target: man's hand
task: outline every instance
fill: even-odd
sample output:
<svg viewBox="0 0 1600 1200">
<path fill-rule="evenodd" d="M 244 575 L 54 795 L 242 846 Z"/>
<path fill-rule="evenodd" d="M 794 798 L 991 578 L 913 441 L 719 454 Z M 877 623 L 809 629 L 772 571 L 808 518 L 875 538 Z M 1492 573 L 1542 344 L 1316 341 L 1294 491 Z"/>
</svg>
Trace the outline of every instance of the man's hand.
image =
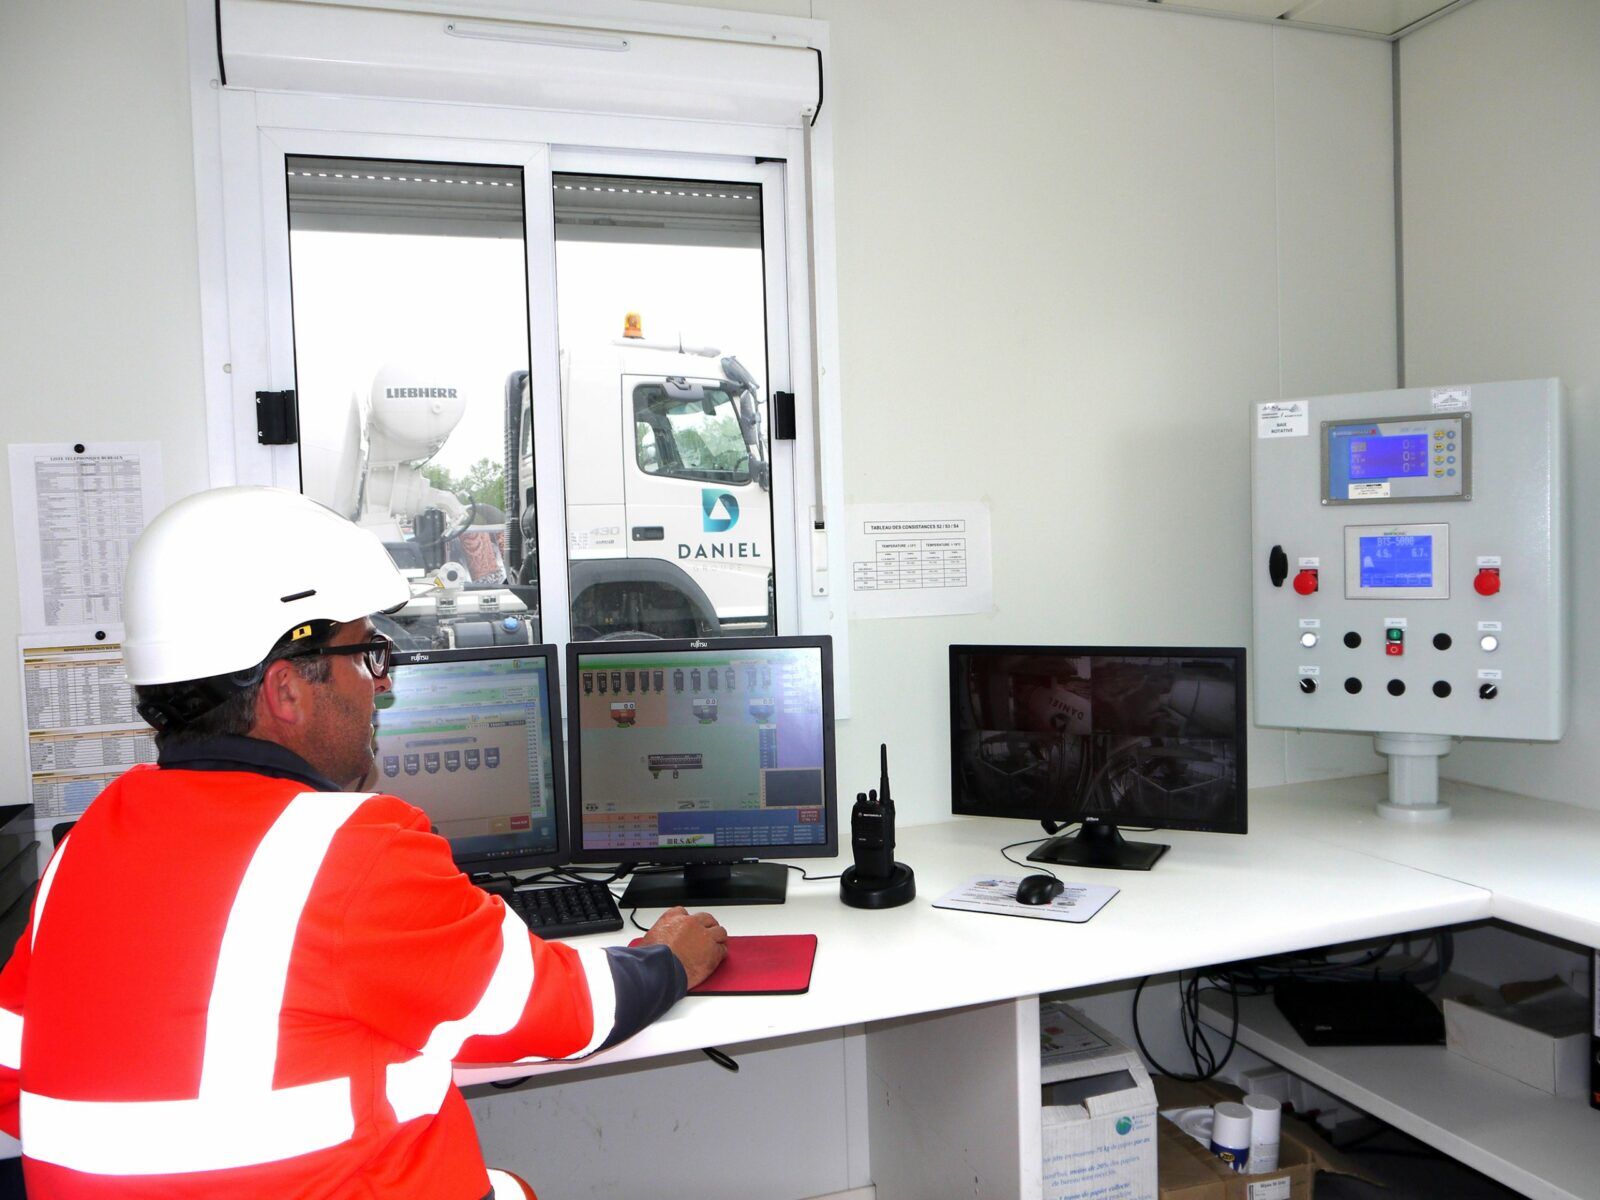
<svg viewBox="0 0 1600 1200">
<path fill-rule="evenodd" d="M 670 947 L 685 969 L 689 988 L 697 986 L 713 973 L 727 955 L 727 933 L 714 916 L 705 912 L 689 913 L 681 906 L 667 909 L 641 940 L 641 944 L 661 944 Z"/>
</svg>

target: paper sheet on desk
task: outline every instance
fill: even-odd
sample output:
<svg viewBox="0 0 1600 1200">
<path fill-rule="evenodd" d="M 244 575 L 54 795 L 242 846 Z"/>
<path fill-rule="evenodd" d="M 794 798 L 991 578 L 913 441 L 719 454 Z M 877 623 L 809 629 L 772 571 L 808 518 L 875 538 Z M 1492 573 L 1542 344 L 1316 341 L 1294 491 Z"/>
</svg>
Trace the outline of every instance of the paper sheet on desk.
<svg viewBox="0 0 1600 1200">
<path fill-rule="evenodd" d="M 976 876 L 934 901 L 934 907 L 962 911 L 980 912 L 1082 924 L 1094 917 L 1121 890 L 1112 886 L 1065 883 L 1063 892 L 1047 905 L 1029 905 L 1018 903 L 1014 897 L 1021 878 L 982 875 Z"/>
</svg>

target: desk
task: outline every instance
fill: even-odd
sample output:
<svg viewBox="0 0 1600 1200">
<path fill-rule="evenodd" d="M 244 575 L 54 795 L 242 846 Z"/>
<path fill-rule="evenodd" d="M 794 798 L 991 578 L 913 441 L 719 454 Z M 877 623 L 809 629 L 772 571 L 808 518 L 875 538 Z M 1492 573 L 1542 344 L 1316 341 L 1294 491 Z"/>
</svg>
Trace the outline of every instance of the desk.
<svg viewBox="0 0 1600 1200">
<path fill-rule="evenodd" d="M 1491 915 L 1512 924 L 1592 947 L 1600 946 L 1600 811 L 1441 780 L 1440 797 L 1452 806 L 1452 819 L 1434 826 L 1408 825 L 1378 817 L 1373 805 L 1388 794 L 1385 776 L 1370 776 L 1251 791 L 1250 826 L 1276 836 L 1289 836 L 1339 847 L 1483 888 L 1491 894 Z"/>
<path fill-rule="evenodd" d="M 658 1022 L 625 1043 L 578 1065 L 550 1063 L 535 1071 L 554 1072 L 967 1007 L 1208 965 L 1220 958 L 1241 959 L 1484 919 L 1491 915 L 1488 891 L 1330 844 L 1313 844 L 1284 832 L 1262 831 L 1245 837 L 1164 831 L 1158 837 L 1174 847 L 1150 873 L 1056 869 L 1058 874 L 1112 883 L 1123 890 L 1101 913 L 1084 926 L 933 909 L 931 901 L 981 871 L 1017 876 L 1025 873 L 997 853 L 1023 829 L 1017 822 L 965 817 L 900 831 L 897 857 L 916 868 L 918 893 L 912 904 L 882 912 L 848 909 L 838 899 L 838 881 L 791 881 L 787 904 L 722 909 L 718 914 L 733 934 L 815 932 L 820 940 L 810 992 L 803 996 L 688 997 Z M 1238 911 L 1222 947 L 1212 928 L 1215 900 L 1245 888 L 1263 899 Z M 472 1083 L 529 1074 L 526 1066 L 458 1069 L 457 1082 Z M 807 860 L 808 874 L 835 874 L 848 860 Z M 637 933 L 627 930 L 584 940 L 623 945 Z"/>
<path fill-rule="evenodd" d="M 1490 896 L 1489 915 L 1507 923 L 1591 947 L 1600 946 L 1600 812 L 1441 780 L 1440 793 L 1455 812 L 1450 821 L 1426 828 L 1381 819 L 1372 806 L 1388 794 L 1385 777 L 1375 776 L 1252 791 L 1249 814 L 1254 828 L 1360 852 L 1395 864 L 1483 887 Z M 1240 1043 L 1505 1184 L 1539 1200 L 1591 1200 L 1600 1195 L 1600 1116 L 1580 1100 L 1552 1098 L 1437 1047 L 1373 1048 L 1306 1048 L 1267 998 L 1242 1005 Z M 1203 1005 L 1207 1025 L 1226 1029 L 1232 1022 L 1214 997 Z"/>
<path fill-rule="evenodd" d="M 533 1068 L 547 1074 L 642 1062 L 708 1046 L 731 1047 L 829 1031 L 844 1041 L 846 1087 L 834 1103 L 849 1138 L 865 1138 L 846 1174 L 849 1185 L 877 1184 L 879 1200 L 934 1200 L 944 1194 L 1012 1199 L 1040 1195 L 1038 995 L 1238 959 L 1482 920 L 1492 915 L 1492 895 L 1483 888 L 1297 833 L 1287 810 L 1245 837 L 1164 831 L 1173 848 L 1151 873 L 1070 871 L 1118 885 L 1123 891 L 1091 923 L 1074 925 L 935 910 L 930 901 L 978 872 L 1021 875 L 997 850 L 1027 832 L 1018 822 L 968 818 L 901 830 L 898 855 L 918 872 L 918 897 L 904 908 L 875 912 L 844 908 L 836 881 L 792 882 L 786 905 L 727 909 L 718 914 L 735 934 L 815 932 L 820 944 L 809 994 L 795 997 L 690 997 L 634 1039 L 578 1066 L 554 1064 Z M 1217 898 L 1248 890 L 1258 901 L 1240 908 L 1221 943 L 1212 929 Z M 528 1074 L 528 1067 L 462 1069 L 457 1077 L 463 1084 Z M 845 862 L 809 860 L 808 872 L 834 874 Z M 742 1194 L 800 1197 L 812 1191 L 751 1191 Z M 774 1097 L 774 1124 L 781 1125 L 783 1104 L 797 1098 Z M 597 940 L 625 943 L 628 931 Z M 760 1165 L 776 1160 L 756 1150 Z M 626 1182 L 613 1194 L 632 1195 Z"/>
</svg>

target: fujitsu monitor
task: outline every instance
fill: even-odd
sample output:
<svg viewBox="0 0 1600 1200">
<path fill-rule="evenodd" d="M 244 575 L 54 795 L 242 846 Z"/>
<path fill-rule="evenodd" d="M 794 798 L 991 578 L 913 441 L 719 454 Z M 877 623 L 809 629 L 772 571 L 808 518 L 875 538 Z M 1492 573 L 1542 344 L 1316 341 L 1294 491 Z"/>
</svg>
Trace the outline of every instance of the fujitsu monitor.
<svg viewBox="0 0 1600 1200">
<path fill-rule="evenodd" d="M 639 865 L 620 904 L 646 908 L 686 903 L 749 904 L 783 902 L 788 869 L 763 860 L 834 856 L 838 847 L 834 751 L 831 640 L 823 636 L 679 641 L 619 641 L 569 645 L 567 662 L 572 860 Z"/>
<path fill-rule="evenodd" d="M 552 645 L 396 652 L 391 670 L 392 689 L 378 698 L 376 787 L 422 808 L 438 833 L 449 841 L 456 864 L 469 873 L 519 870 L 564 862 L 565 781 L 561 751 L 558 652 Z"/>
<path fill-rule="evenodd" d="M 1051 833 L 1058 825 L 1081 824 L 1079 835 L 1054 838 L 1027 856 L 1033 861 L 1148 870 L 1168 846 L 1123 841 L 1118 826 L 1242 833 L 1246 830 L 1246 731 L 1244 650 L 1233 648 L 956 645 L 950 648 L 952 809 L 955 813 L 1040 820 Z"/>
</svg>

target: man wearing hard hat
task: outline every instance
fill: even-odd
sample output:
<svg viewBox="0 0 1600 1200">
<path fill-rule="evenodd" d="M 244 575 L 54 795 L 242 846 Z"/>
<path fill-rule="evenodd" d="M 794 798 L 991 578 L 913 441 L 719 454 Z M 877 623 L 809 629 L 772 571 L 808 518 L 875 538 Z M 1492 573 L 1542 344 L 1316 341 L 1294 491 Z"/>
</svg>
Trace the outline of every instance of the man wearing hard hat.
<svg viewBox="0 0 1600 1200">
<path fill-rule="evenodd" d="M 726 934 L 710 915 L 670 910 L 637 948 L 574 948 L 536 938 L 503 903 L 470 884 L 420 811 L 392 796 L 354 791 L 372 771 L 374 695 L 388 689 L 389 643 L 376 635 L 368 616 L 404 604 L 409 590 L 376 537 L 298 494 L 271 488 L 224 488 L 185 498 L 157 517 L 134 546 L 126 577 L 126 664 L 141 714 L 158 730 L 159 762 L 133 767 L 94 801 L 44 871 L 30 921 L 0 979 L 0 1126 L 21 1139 L 29 1197 L 189 1198 L 193 1197 L 454 1200 L 531 1195 L 524 1185 L 485 1169 L 467 1106 L 452 1082 L 452 1063 L 581 1056 L 620 1041 L 655 1019 L 721 962 Z"/>
</svg>

